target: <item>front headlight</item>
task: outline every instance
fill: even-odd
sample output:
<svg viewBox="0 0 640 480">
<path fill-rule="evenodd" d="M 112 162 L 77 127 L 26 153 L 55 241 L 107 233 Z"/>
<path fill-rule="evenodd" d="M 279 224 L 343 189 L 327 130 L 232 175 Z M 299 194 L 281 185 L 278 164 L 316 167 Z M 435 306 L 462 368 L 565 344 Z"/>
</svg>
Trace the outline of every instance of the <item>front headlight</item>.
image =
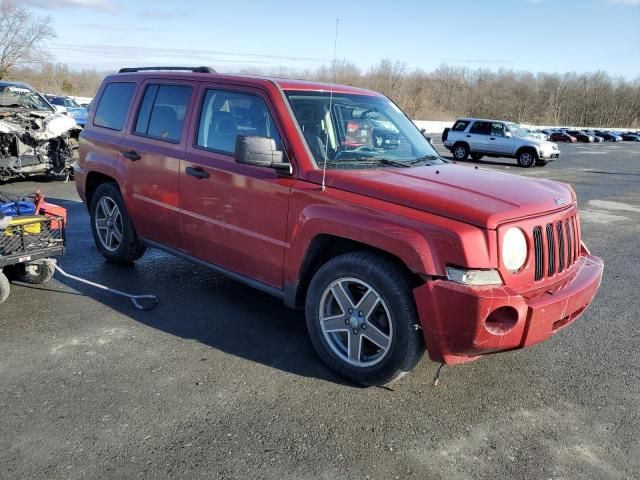
<svg viewBox="0 0 640 480">
<path fill-rule="evenodd" d="M 522 230 L 516 227 L 510 227 L 503 236 L 502 249 L 501 255 L 503 263 L 508 270 L 512 272 L 516 272 L 522 268 L 526 262 L 528 250 L 526 238 Z"/>
</svg>

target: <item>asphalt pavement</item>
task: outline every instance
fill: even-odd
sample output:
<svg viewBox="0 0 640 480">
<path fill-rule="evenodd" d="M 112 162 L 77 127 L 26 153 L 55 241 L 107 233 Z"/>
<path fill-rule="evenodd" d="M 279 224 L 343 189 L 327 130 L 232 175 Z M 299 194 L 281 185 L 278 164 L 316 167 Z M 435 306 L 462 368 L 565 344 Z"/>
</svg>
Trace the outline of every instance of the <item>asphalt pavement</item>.
<svg viewBox="0 0 640 480">
<path fill-rule="evenodd" d="M 426 358 L 413 372 L 388 388 L 359 388 L 337 377 L 318 360 L 307 337 L 303 312 L 286 309 L 278 300 L 186 262 L 158 252 L 148 252 L 133 268 L 105 264 L 94 246 L 84 205 L 79 202 L 73 183 L 24 181 L 0 186 L 3 191 L 26 192 L 39 189 L 69 210 L 68 253 L 61 261 L 65 270 L 124 290 L 157 294 L 161 303 L 152 312 L 138 312 L 128 301 L 58 277 L 44 286 L 13 284 L 11 298 L 0 307 L 0 478 L 22 479 L 165 478 L 267 479 L 640 479 L 640 304 L 638 297 L 640 278 L 640 144 L 625 144 L 561 145 L 562 159 L 544 166 L 523 170 L 507 159 L 476 162 L 491 168 L 571 183 L 579 196 L 584 242 L 605 261 L 605 276 L 597 298 L 581 319 L 546 342 L 526 350 L 493 355 L 466 365 L 444 367 L 438 387 L 431 383 L 438 366 Z"/>
</svg>

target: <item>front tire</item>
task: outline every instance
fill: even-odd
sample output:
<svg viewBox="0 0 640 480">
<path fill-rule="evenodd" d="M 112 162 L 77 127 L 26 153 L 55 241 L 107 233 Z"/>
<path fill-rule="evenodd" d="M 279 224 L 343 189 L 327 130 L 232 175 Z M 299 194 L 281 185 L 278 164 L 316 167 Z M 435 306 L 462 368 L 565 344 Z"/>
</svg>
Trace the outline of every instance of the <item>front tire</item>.
<svg viewBox="0 0 640 480">
<path fill-rule="evenodd" d="M 93 195 L 90 211 L 92 233 L 97 248 L 107 261 L 119 264 L 129 264 L 139 259 L 145 253 L 145 248 L 139 241 L 125 206 L 118 186 L 112 182 L 100 184 Z"/>
<path fill-rule="evenodd" d="M 0 304 L 7 300 L 9 296 L 10 292 L 10 284 L 9 280 L 5 274 L 3 273 L 1 269 L 0 270 Z"/>
<path fill-rule="evenodd" d="M 537 156 L 533 151 L 529 150 L 525 150 L 518 155 L 518 165 L 524 168 L 530 168 L 539 160 Z"/>
<path fill-rule="evenodd" d="M 467 159 L 469 155 L 469 149 L 467 145 L 460 143 L 459 144 L 455 144 L 452 151 L 454 159 L 459 161 L 463 161 Z"/>
<path fill-rule="evenodd" d="M 400 268 L 381 255 L 369 252 L 354 252 L 335 257 L 320 268 L 311 281 L 306 300 L 306 321 L 311 340 L 320 358 L 336 373 L 356 383 L 364 385 L 383 385 L 391 382 L 414 368 L 422 356 L 424 349 L 422 336 L 417 326 L 419 322 L 408 278 Z"/>
</svg>

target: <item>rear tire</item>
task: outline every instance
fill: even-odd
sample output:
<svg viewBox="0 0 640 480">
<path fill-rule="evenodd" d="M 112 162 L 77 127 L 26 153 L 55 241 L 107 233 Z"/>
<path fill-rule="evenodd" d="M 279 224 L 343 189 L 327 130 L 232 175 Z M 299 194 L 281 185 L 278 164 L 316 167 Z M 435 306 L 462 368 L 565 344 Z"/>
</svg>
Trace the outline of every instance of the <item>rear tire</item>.
<svg viewBox="0 0 640 480">
<path fill-rule="evenodd" d="M 10 292 L 10 283 L 6 275 L 0 270 L 0 304 L 7 300 L 9 296 Z"/>
<path fill-rule="evenodd" d="M 518 165 L 524 168 L 529 168 L 533 166 L 539 160 L 537 156 L 533 151 L 529 150 L 525 150 L 519 154 L 517 159 Z"/>
<path fill-rule="evenodd" d="M 382 385 L 392 382 L 414 368 L 424 354 L 424 345 L 421 332 L 417 327 L 419 321 L 408 278 L 400 268 L 381 255 L 370 252 L 355 252 L 341 255 L 330 260 L 320 268 L 311 281 L 306 299 L 306 322 L 311 341 L 321 359 L 334 371 L 341 376 L 361 385 Z"/>
<path fill-rule="evenodd" d="M 49 260 L 43 260 L 28 265 L 24 264 L 19 264 L 15 278 L 21 282 L 31 284 L 42 284 L 51 280 L 55 271 L 54 263 Z"/>
<path fill-rule="evenodd" d="M 469 150 L 468 146 L 462 143 L 458 143 L 460 144 L 455 144 L 452 150 L 453 156 L 455 160 L 462 161 L 467 160 L 467 159 L 469 155 Z"/>
<path fill-rule="evenodd" d="M 140 243 L 129 216 L 117 184 L 110 182 L 99 185 L 92 197 L 90 212 L 91 227 L 96 247 L 108 262 L 119 264 L 130 264 L 139 259 L 145 252 L 145 247 Z"/>
</svg>

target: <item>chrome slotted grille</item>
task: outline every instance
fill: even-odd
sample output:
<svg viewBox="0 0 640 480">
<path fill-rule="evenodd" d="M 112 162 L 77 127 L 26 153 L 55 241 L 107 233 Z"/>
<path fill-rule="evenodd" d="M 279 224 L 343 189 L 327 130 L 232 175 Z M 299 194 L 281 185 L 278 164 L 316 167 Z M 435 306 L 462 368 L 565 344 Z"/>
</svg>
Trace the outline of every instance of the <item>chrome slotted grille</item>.
<svg viewBox="0 0 640 480">
<path fill-rule="evenodd" d="M 549 277 L 569 269 L 578 260 L 580 243 L 577 218 L 574 214 L 569 217 L 533 227 L 532 233 L 534 248 L 535 270 L 534 275 L 537 282 L 545 277 Z"/>
</svg>

